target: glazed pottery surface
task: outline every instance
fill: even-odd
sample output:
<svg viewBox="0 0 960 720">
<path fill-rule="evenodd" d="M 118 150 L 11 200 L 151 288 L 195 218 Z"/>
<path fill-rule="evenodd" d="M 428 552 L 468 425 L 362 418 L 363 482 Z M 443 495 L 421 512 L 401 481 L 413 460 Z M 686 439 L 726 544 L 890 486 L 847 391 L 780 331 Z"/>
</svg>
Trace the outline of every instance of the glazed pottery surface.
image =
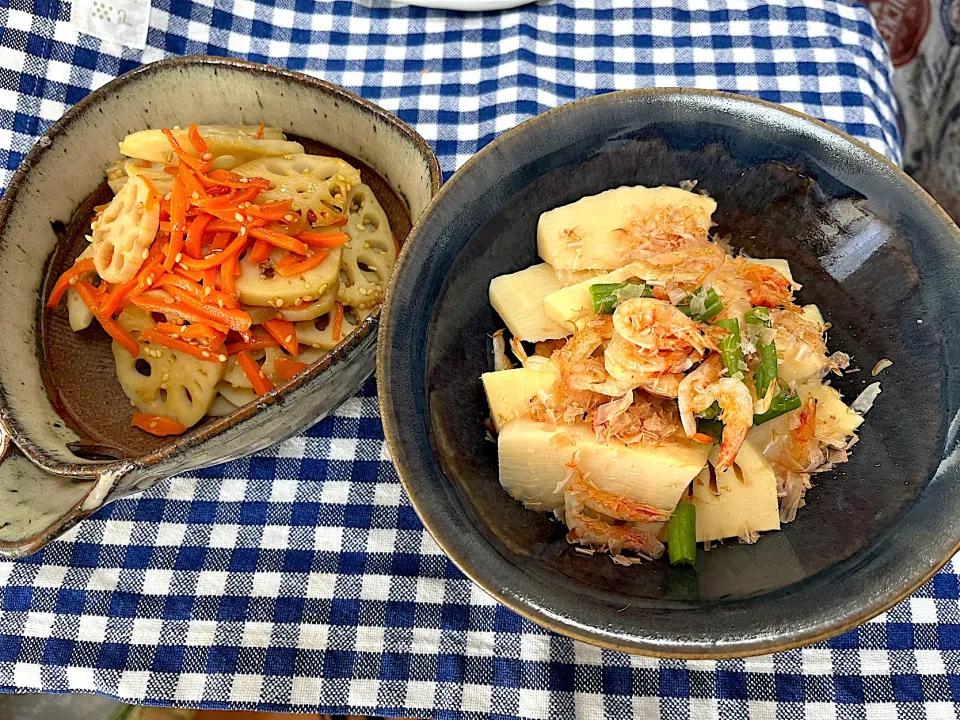
<svg viewBox="0 0 960 720">
<path fill-rule="evenodd" d="M 771 652 L 822 639 L 869 619 L 912 591 L 949 558 L 960 540 L 960 486 L 955 451 L 960 387 L 955 370 L 960 333 L 960 232 L 919 186 L 881 156 L 824 124 L 770 104 L 712 91 L 624 91 L 573 103 L 526 122 L 487 146 L 448 182 L 418 224 L 397 268 L 380 331 L 378 377 L 385 430 L 403 482 L 427 529 L 463 571 L 506 605 L 550 628 L 587 641 L 633 652 L 689 657 L 723 657 Z M 830 349 L 848 352 L 860 371 L 833 379 L 849 403 L 871 382 L 881 380 L 883 392 L 868 415 L 849 463 L 817 476 L 796 521 L 748 546 L 734 542 L 699 553 L 695 568 L 670 566 L 665 560 L 622 568 L 602 554 L 589 557 L 573 551 L 560 524 L 513 501 L 498 485 L 497 446 L 486 438 L 487 406 L 479 376 L 492 368 L 490 335 L 504 325 L 487 300 L 490 279 L 537 264 L 536 225 L 542 212 L 620 185 L 675 185 L 689 179 L 718 202 L 713 233 L 752 256 L 786 258 L 801 286 L 800 303 L 817 303 L 830 323 Z M 882 357 L 894 363 L 876 379 L 869 372 Z"/>
<path fill-rule="evenodd" d="M 77 249 L 65 246 L 77 240 L 90 216 L 77 210 L 104 193 L 104 168 L 119 157 L 117 143 L 130 131 L 190 124 L 267 124 L 303 140 L 308 150 L 338 155 L 358 164 L 363 180 L 374 188 L 400 241 L 439 188 L 440 171 L 432 151 L 413 130 L 382 109 L 341 88 L 295 72 L 233 60 L 193 56 L 165 60 L 138 68 L 94 91 L 53 125 L 24 159 L 0 204 L 0 273 L 2 277 L 4 353 L 0 355 L 0 422 L 4 435 L 4 461 L 0 467 L 0 553 L 15 555 L 31 552 L 109 500 L 148 487 L 163 477 L 249 454 L 285 438 L 314 423 L 350 396 L 373 371 L 379 310 L 368 317 L 346 341 L 295 378 L 229 416 L 203 422 L 179 438 L 157 440 L 127 428 L 129 411 L 113 372 L 108 339 L 97 326 L 75 335 L 67 331 L 65 310 L 43 311 L 43 301 L 57 272 L 71 263 Z"/>
</svg>

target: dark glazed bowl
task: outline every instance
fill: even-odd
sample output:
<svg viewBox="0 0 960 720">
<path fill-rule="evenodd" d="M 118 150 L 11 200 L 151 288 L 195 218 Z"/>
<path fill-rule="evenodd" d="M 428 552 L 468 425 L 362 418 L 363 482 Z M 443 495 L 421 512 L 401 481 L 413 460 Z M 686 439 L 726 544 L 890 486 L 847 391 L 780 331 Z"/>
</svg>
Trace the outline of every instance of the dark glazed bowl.
<svg viewBox="0 0 960 720">
<path fill-rule="evenodd" d="M 230 59 L 194 56 L 164 60 L 138 68 L 104 85 L 72 108 L 43 135 L 21 164 L 0 204 L 0 325 L 6 345 L 0 356 L 0 556 L 30 553 L 108 501 L 141 490 L 168 476 L 249 454 L 287 437 L 316 422 L 351 395 L 374 370 L 379 311 L 368 316 L 346 340 L 299 375 L 228 416 L 203 422 L 179 438 L 154 439 L 129 428 L 130 408 L 116 378 L 108 337 L 96 326 L 77 334 L 68 331 L 65 310 L 41 311 L 53 277 L 73 261 L 88 217 L 80 211 L 103 199 L 104 168 L 119 156 L 117 144 L 130 131 L 192 123 L 269 125 L 299 138 L 309 151 L 336 155 L 353 161 L 382 204 L 401 243 L 415 220 L 438 190 L 441 177 L 435 155 L 414 130 L 384 110 L 342 88 L 299 73 Z"/>
<path fill-rule="evenodd" d="M 395 274 L 382 321 L 378 354 L 379 391 L 386 435 L 402 480 L 425 526 L 455 563 L 494 597 L 531 620 L 578 639 L 625 651 L 690 658 L 741 656 L 783 650 L 832 636 L 864 622 L 912 592 L 952 556 L 960 539 L 960 490 L 955 416 L 960 405 L 960 387 L 954 367 L 960 344 L 960 230 L 907 175 L 872 150 L 821 122 L 771 104 L 715 91 L 625 91 L 576 102 L 530 120 L 488 145 L 447 183 L 415 228 Z M 672 185 L 691 178 L 718 201 L 716 232 L 754 256 L 789 259 L 804 303 L 817 303 L 832 324 L 830 348 L 848 351 L 862 370 L 834 383 L 850 402 L 870 381 L 882 380 L 883 393 L 869 414 L 850 462 L 818 477 L 796 521 L 750 545 L 729 544 L 699 555 L 695 571 L 658 562 L 626 568 L 572 551 L 559 525 L 513 501 L 498 485 L 496 446 L 483 438 L 487 408 L 478 376 L 490 368 L 489 335 L 503 325 L 487 300 L 489 279 L 536 263 L 536 219 L 547 210 L 623 184 Z M 883 357 L 895 363 L 877 379 L 869 371 Z"/>
</svg>

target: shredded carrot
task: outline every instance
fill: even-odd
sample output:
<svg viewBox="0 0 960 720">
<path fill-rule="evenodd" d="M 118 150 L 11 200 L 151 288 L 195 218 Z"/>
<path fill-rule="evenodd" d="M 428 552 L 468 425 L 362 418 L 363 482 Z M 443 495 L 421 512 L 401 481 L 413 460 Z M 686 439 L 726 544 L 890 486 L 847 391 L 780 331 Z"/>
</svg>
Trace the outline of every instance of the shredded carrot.
<svg viewBox="0 0 960 720">
<path fill-rule="evenodd" d="M 320 233 L 310 231 L 299 234 L 297 238 L 312 247 L 319 248 L 333 248 L 341 246 L 349 242 L 350 238 L 344 233 Z"/>
<path fill-rule="evenodd" d="M 143 293 L 157 281 L 164 273 L 162 265 L 164 253 L 161 242 L 155 240 L 152 245 L 147 258 L 137 276 L 137 285 L 130 291 L 130 295 L 136 296 Z"/>
<path fill-rule="evenodd" d="M 201 283 L 203 279 L 203 275 L 202 271 L 189 270 L 179 264 L 174 270 L 174 274 L 192 281 L 197 284 Z"/>
<path fill-rule="evenodd" d="M 204 287 L 191 279 L 178 274 L 167 274 L 153 284 L 153 288 L 175 286 L 187 291 L 200 300 L 206 303 L 219 305 L 222 301 L 225 307 L 238 307 L 239 303 L 234 296 L 212 289 L 208 294 Z M 213 269 L 203 271 L 203 273 L 217 271 Z M 201 272 L 200 280 L 205 279 Z"/>
<path fill-rule="evenodd" d="M 264 349 L 270 347 L 279 347 L 279 343 L 272 337 L 268 335 L 264 336 L 256 333 L 250 339 L 240 342 L 228 343 L 225 348 L 226 354 L 231 355 L 256 350 Z"/>
<path fill-rule="evenodd" d="M 54 307 L 58 304 L 72 283 L 76 283 L 83 274 L 96 271 L 93 258 L 85 258 L 75 264 L 61 275 L 56 282 L 47 303 L 47 307 Z"/>
<path fill-rule="evenodd" d="M 163 416 L 157 416 L 140 413 L 134 413 L 131 422 L 131 426 L 136 427 L 150 434 L 161 437 L 184 434 L 189 428 L 174 420 Z"/>
<path fill-rule="evenodd" d="M 195 206 L 199 206 L 208 196 L 204 187 L 199 181 L 195 173 L 191 170 L 189 166 L 181 164 L 177 175 L 182 178 L 188 195 L 188 203 Z"/>
<path fill-rule="evenodd" d="M 245 350 L 237 354 L 237 362 L 251 383 L 258 395 L 262 396 L 274 389 L 274 385 L 272 381 L 264 375 L 261 368 Z"/>
<path fill-rule="evenodd" d="M 180 145 L 174 136 L 171 130 L 165 128 L 161 131 L 166 136 L 172 147 L 174 152 L 178 157 L 182 163 L 188 165 L 195 170 L 199 170 L 203 165 L 202 161 L 189 155 Z"/>
<path fill-rule="evenodd" d="M 201 347 L 177 338 L 172 337 L 153 329 L 145 329 L 141 331 L 140 336 L 143 341 L 159 344 L 174 350 L 188 354 L 202 360 L 216 363 L 224 361 L 219 359 L 224 356 L 214 351 L 208 350 Z"/>
<path fill-rule="evenodd" d="M 226 258 L 221 266 L 220 277 L 220 286 L 223 293 L 233 296 L 236 291 L 235 277 L 234 273 L 237 268 L 237 254 L 233 254 Z"/>
<path fill-rule="evenodd" d="M 216 323 L 243 334 L 248 334 L 252 323 L 249 314 L 240 309 L 221 307 L 217 304 L 204 303 L 187 291 L 175 286 L 171 286 L 166 289 L 179 301 L 211 319 Z"/>
<path fill-rule="evenodd" d="M 304 256 L 307 254 L 307 245 L 301 241 L 276 231 L 265 228 L 252 228 L 249 232 L 255 239 L 264 241 L 276 247 L 279 247 Z"/>
<path fill-rule="evenodd" d="M 207 228 L 207 232 L 228 232 L 235 235 L 240 232 L 241 224 L 234 220 L 226 221 L 228 220 L 215 219 Z"/>
<path fill-rule="evenodd" d="M 139 165 L 140 168 L 148 169 L 152 167 L 152 162 L 148 160 L 142 160 Z"/>
<path fill-rule="evenodd" d="M 218 185 L 239 189 L 246 190 L 252 185 L 260 188 L 264 190 L 269 188 L 271 182 L 265 178 L 253 177 L 247 178 L 236 173 L 222 169 L 216 169 L 205 174 L 199 173 L 198 178 L 202 184 L 207 186 Z"/>
<path fill-rule="evenodd" d="M 203 159 L 203 156 L 210 151 L 206 142 L 199 133 L 197 124 L 194 123 L 189 126 L 188 133 L 188 137 L 201 159 Z"/>
<path fill-rule="evenodd" d="M 230 233 L 226 232 L 217 232 L 212 242 L 211 246 L 213 250 L 222 250 L 226 248 L 229 243 L 231 238 Z"/>
<path fill-rule="evenodd" d="M 173 337 L 178 337 L 187 340 L 215 340 L 225 335 L 217 331 L 209 325 L 200 323 L 194 323 L 183 325 L 179 325 L 167 322 L 162 322 L 157 324 L 156 330 Z"/>
<path fill-rule="evenodd" d="M 231 209 L 235 212 L 239 212 L 241 207 L 246 208 L 246 203 L 252 203 L 263 188 L 259 185 L 246 184 L 243 188 L 235 188 L 229 189 L 222 185 L 212 186 L 211 192 L 215 186 L 229 191 L 224 195 L 209 195 L 197 204 L 210 212 L 214 210 L 224 210 Z"/>
<path fill-rule="evenodd" d="M 138 280 L 135 278 L 129 281 L 115 285 L 109 292 L 101 305 L 103 315 L 108 316 L 112 316 L 124 305 L 129 294 L 138 285 Z"/>
<path fill-rule="evenodd" d="M 334 314 L 332 324 L 332 338 L 335 342 L 339 342 L 341 338 L 344 318 L 344 305 L 339 302 L 335 302 L 334 307 Z"/>
<path fill-rule="evenodd" d="M 248 227 L 257 227 L 265 225 L 266 221 L 246 215 L 237 205 L 226 203 L 205 203 L 201 209 L 221 220 L 228 222 L 234 222 L 245 225 Z"/>
<path fill-rule="evenodd" d="M 337 214 L 329 214 L 324 212 L 317 220 L 315 224 L 325 227 L 330 227 L 332 228 L 345 226 L 348 220 L 346 216 Z"/>
<path fill-rule="evenodd" d="M 151 195 L 147 202 L 155 198 L 163 205 L 163 196 L 158 191 L 150 179 L 144 175 L 140 175 L 141 180 L 146 184 Z M 143 161 L 147 162 L 149 168 L 149 161 Z M 148 204 L 148 208 L 153 207 Z"/>
<path fill-rule="evenodd" d="M 169 272 L 177 261 L 176 256 L 181 253 L 186 225 L 186 212 L 187 206 L 186 189 L 180 173 L 175 177 L 171 197 L 171 220 L 170 243 L 163 264 L 164 270 Z"/>
<path fill-rule="evenodd" d="M 281 346 L 285 350 L 294 357 L 297 357 L 299 353 L 299 346 L 294 326 L 292 322 L 277 318 L 269 320 L 262 325 L 266 330 Z"/>
<path fill-rule="evenodd" d="M 105 331 L 135 358 L 139 353 L 139 346 L 133 336 L 116 323 L 111 317 L 102 313 L 97 290 L 86 281 L 77 281 L 75 287 L 83 301 L 98 320 Z"/>
<path fill-rule="evenodd" d="M 217 268 L 210 268 L 203 271 L 203 285 L 205 290 L 210 288 L 211 291 L 216 291 L 217 287 L 217 281 L 218 273 Z"/>
<path fill-rule="evenodd" d="M 277 221 L 283 219 L 285 214 L 289 214 L 292 200 L 287 200 L 283 201 L 278 201 L 256 205 L 252 205 L 245 210 L 250 215 L 261 219 Z"/>
<path fill-rule="evenodd" d="M 287 256 L 276 266 L 276 272 L 283 277 L 294 277 L 302 274 L 320 265 L 330 254 L 330 250 L 321 248 L 305 259 L 298 259 L 298 256 L 292 255 Z M 288 258 L 294 258 L 293 262 L 282 262 L 288 260 Z"/>
<path fill-rule="evenodd" d="M 266 261 L 269 257 L 271 250 L 271 245 L 263 240 L 257 240 L 247 257 L 250 262 L 254 264 L 260 264 Z"/>
<path fill-rule="evenodd" d="M 168 303 L 145 297 L 140 296 L 133 299 L 132 304 L 148 312 L 162 314 L 169 318 L 175 318 L 186 322 L 206 324 L 221 332 L 226 333 L 230 328 L 226 325 L 213 319 L 183 303 Z"/>
<path fill-rule="evenodd" d="M 265 127 L 264 122 L 260 122 L 259 126 L 257 131 L 253 137 L 256 139 L 262 139 L 263 137 Z"/>
<path fill-rule="evenodd" d="M 308 364 L 283 357 L 277 357 L 274 361 L 275 374 L 281 382 L 285 382 L 296 375 L 309 367 Z"/>
<path fill-rule="evenodd" d="M 275 269 L 285 268 L 298 263 L 305 259 L 301 256 L 294 253 L 286 252 L 275 264 Z"/>
<path fill-rule="evenodd" d="M 247 245 L 247 236 L 238 236 L 230 245 L 221 252 L 212 254 L 200 259 L 195 259 L 184 256 L 179 263 L 190 270 L 197 270 L 201 271 L 222 264 L 228 256 L 240 253 Z"/>
<path fill-rule="evenodd" d="M 204 232 L 207 226 L 214 220 L 214 216 L 206 213 L 203 213 L 194 220 L 187 231 L 185 249 L 186 253 L 192 257 L 199 258 L 201 254 L 202 238 Z"/>
</svg>

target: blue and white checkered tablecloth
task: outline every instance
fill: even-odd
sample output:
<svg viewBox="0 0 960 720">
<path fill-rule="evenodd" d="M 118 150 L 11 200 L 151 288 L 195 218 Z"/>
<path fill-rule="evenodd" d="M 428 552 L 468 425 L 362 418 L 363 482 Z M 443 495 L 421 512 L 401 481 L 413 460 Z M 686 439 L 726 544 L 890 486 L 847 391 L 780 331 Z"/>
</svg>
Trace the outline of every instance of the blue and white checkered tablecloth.
<svg viewBox="0 0 960 720">
<path fill-rule="evenodd" d="M 683 717 L 955 718 L 960 707 L 960 610 L 957 575 L 952 564 L 910 599 L 857 630 L 810 648 L 748 660 L 685 662 L 633 657 L 589 646 L 549 633 L 498 605 L 456 571 L 425 533 L 399 485 L 384 444 L 372 381 L 334 414 L 301 435 L 254 457 L 162 483 L 141 496 L 111 505 L 33 558 L 0 564 L 0 690 L 94 691 L 144 703 L 439 717 Z M 125 49 L 73 31 L 70 3 L 49 0 L 0 0 L 0 187 L 45 127 L 93 88 L 138 64 L 176 53 L 226 54 L 307 71 L 357 91 L 413 124 L 434 147 L 447 175 L 498 133 L 539 112 L 575 98 L 621 88 L 682 85 L 733 90 L 777 101 L 830 121 L 898 161 L 900 148 L 887 54 L 864 6 L 826 0 L 730 1 L 612 2 L 574 9 L 572 1 L 548 2 L 498 14 L 468 15 L 345 1 L 155 0 L 145 51 Z"/>
</svg>

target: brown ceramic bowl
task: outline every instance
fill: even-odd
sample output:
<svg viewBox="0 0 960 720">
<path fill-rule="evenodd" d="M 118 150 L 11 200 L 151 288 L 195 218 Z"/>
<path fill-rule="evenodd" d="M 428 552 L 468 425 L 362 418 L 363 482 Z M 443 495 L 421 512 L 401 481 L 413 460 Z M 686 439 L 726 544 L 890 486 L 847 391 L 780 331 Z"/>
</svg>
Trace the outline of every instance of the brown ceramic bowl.
<svg viewBox="0 0 960 720">
<path fill-rule="evenodd" d="M 176 439 L 155 438 L 129 427 L 130 406 L 116 379 L 109 340 L 97 324 L 76 335 L 69 330 L 64 309 L 44 310 L 42 301 L 58 274 L 71 263 L 82 245 L 92 206 L 108 197 L 102 169 L 118 156 L 117 144 L 129 131 L 190 123 L 278 125 L 313 152 L 341 156 L 360 169 L 363 181 L 372 187 L 401 243 L 438 188 L 442 179 L 435 156 L 417 133 L 392 115 L 344 89 L 295 72 L 233 60 L 195 56 L 160 61 L 127 73 L 90 94 L 55 123 L 24 159 L 0 204 L 0 253 L 5 351 L 0 358 L 0 427 L 4 454 L 0 472 L 0 554 L 15 556 L 32 552 L 108 501 L 145 488 L 166 476 L 244 456 L 287 437 L 320 419 L 354 392 L 373 371 L 379 311 L 366 318 L 346 340 L 300 375 L 226 417 L 207 420 Z"/>
</svg>

